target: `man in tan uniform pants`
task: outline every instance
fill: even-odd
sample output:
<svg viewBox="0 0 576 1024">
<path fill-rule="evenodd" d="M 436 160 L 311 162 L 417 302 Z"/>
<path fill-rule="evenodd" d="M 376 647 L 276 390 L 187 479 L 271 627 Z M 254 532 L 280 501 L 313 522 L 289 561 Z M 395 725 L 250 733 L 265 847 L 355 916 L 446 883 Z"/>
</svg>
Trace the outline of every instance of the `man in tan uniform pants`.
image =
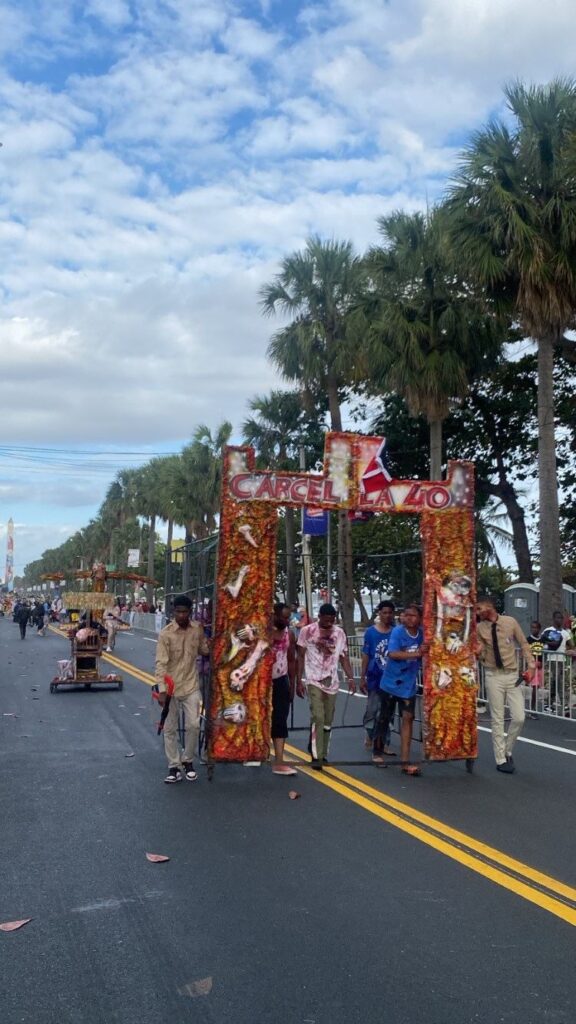
<svg viewBox="0 0 576 1024">
<path fill-rule="evenodd" d="M 511 775 L 515 770 L 512 751 L 525 720 L 524 699 L 519 681 L 521 670 L 518 659 L 518 649 L 520 649 L 528 667 L 525 680 L 529 681 L 533 678 L 535 667 L 534 657 L 518 622 L 512 617 L 498 614 L 491 599 L 482 599 L 476 604 L 477 625 L 477 655 L 485 668 L 486 689 L 491 717 L 493 747 L 497 771 Z M 504 731 L 504 715 L 505 703 L 510 708 L 511 720 L 507 736 Z"/>
<path fill-rule="evenodd" d="M 197 777 L 194 767 L 193 759 L 197 751 L 201 703 L 201 693 L 197 667 L 198 655 L 208 655 L 209 647 L 201 623 L 190 619 L 192 602 L 185 594 L 174 599 L 174 619 L 160 632 L 157 645 L 155 677 L 159 692 L 159 703 L 163 706 L 167 698 L 165 676 L 170 676 L 174 681 L 174 695 L 171 700 L 163 732 L 165 748 L 169 770 L 164 782 L 173 783 L 181 781 L 184 774 L 189 781 L 195 781 Z M 180 751 L 178 739 L 178 717 L 180 709 L 184 710 L 186 731 L 184 751 Z"/>
</svg>

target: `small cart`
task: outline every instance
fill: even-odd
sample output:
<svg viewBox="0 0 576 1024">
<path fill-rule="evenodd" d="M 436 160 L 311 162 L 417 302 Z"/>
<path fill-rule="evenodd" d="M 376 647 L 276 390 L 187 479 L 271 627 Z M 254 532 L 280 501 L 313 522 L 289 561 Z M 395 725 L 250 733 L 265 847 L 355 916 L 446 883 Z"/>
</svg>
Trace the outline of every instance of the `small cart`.
<svg viewBox="0 0 576 1024">
<path fill-rule="evenodd" d="M 86 635 L 80 640 L 74 635 L 71 639 L 71 659 L 58 662 L 59 675 L 53 678 L 50 684 L 50 693 L 55 693 L 60 686 L 83 686 L 87 689 L 91 688 L 93 684 L 116 686 L 118 690 L 123 690 L 123 678 L 115 673 L 102 674 L 100 670 L 100 658 L 102 654 L 103 639 L 96 630 L 88 630 Z"/>
</svg>

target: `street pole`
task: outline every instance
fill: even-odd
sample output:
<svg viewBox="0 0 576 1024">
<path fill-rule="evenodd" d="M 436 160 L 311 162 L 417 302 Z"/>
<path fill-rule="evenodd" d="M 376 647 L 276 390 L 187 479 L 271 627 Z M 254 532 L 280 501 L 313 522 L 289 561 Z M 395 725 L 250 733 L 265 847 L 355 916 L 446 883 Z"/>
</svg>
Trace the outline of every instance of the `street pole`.
<svg viewBox="0 0 576 1024">
<path fill-rule="evenodd" d="M 302 566 L 303 588 L 306 611 L 310 620 L 313 617 L 312 610 L 311 567 L 310 562 L 311 555 L 310 546 L 310 537 L 304 531 L 304 516 L 305 510 L 302 506 L 301 513 L 302 558 Z M 301 471 L 306 471 L 305 449 L 301 445 L 299 454 Z"/>
<path fill-rule="evenodd" d="M 327 549 L 326 553 L 327 597 L 327 602 L 331 604 L 332 602 L 332 567 L 331 544 L 331 511 L 328 509 L 327 516 L 327 532 L 326 537 Z"/>
</svg>

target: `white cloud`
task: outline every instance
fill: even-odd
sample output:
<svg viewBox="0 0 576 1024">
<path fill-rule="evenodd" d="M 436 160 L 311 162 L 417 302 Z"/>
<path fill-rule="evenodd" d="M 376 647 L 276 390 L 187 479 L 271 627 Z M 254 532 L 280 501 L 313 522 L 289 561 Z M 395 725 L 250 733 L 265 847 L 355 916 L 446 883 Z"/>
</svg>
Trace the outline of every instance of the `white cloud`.
<svg viewBox="0 0 576 1024">
<path fill-rule="evenodd" d="M 258 314 L 258 288 L 274 274 L 280 256 L 301 246 L 309 234 L 350 238 L 359 251 L 377 239 L 376 216 L 398 207 L 420 208 L 437 197 L 454 164 L 458 141 L 501 104 L 501 84 L 515 75 L 543 80 L 572 70 L 573 0 L 552 0 L 545 6 L 518 0 L 319 0 L 316 4 L 243 3 L 238 0 L 91 0 L 80 6 L 73 0 L 0 0 L 4 61 L 0 73 L 0 288 L 1 294 L 0 406 L 5 441 L 49 444 L 77 442 L 146 444 L 187 438 L 198 421 L 243 420 L 248 397 L 278 384 L 264 354 L 275 325 Z M 84 492 L 81 483 L 60 495 L 72 506 Z M 24 476 L 5 499 L 25 498 Z M 27 495 L 36 503 L 39 491 L 32 475 Z"/>
</svg>

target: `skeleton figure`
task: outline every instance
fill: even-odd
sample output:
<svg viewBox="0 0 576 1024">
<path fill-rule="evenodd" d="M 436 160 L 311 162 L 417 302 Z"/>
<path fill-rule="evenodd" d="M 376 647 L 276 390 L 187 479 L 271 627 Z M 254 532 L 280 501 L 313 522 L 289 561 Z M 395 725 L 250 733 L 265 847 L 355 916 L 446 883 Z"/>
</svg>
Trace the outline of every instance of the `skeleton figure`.
<svg viewBox="0 0 576 1024">
<path fill-rule="evenodd" d="M 248 680 L 254 672 L 261 658 L 269 646 L 268 642 L 263 640 L 259 640 L 244 663 L 230 674 L 230 688 L 234 691 L 241 691 Z"/>
<path fill-rule="evenodd" d="M 457 653 L 468 641 L 470 631 L 472 606 L 470 594 L 472 583 L 469 577 L 457 571 L 453 571 L 444 580 L 436 595 L 437 612 L 436 625 L 436 638 L 443 640 L 446 650 L 450 653 Z"/>
<path fill-rule="evenodd" d="M 238 596 L 242 587 L 244 580 L 249 570 L 249 565 L 245 565 L 240 568 L 236 581 L 226 584 L 224 589 L 228 591 L 232 598 L 236 599 Z"/>
<path fill-rule="evenodd" d="M 251 532 L 251 528 L 249 524 L 241 524 L 238 528 L 238 532 L 242 535 L 245 541 L 253 547 L 256 548 L 258 547 L 258 543 L 255 539 Z"/>
<path fill-rule="evenodd" d="M 249 624 L 247 624 L 230 634 L 230 648 L 225 661 L 227 663 L 234 660 L 239 651 L 250 646 L 255 641 L 257 632 L 255 628 Z"/>
<path fill-rule="evenodd" d="M 436 685 L 438 689 L 446 689 L 453 682 L 452 669 L 445 667 L 440 667 L 436 676 Z"/>
<path fill-rule="evenodd" d="M 236 724 L 242 724 L 246 721 L 247 715 L 247 709 L 245 704 L 238 702 L 224 708 L 222 712 L 221 711 L 222 718 L 229 722 Z"/>
</svg>

